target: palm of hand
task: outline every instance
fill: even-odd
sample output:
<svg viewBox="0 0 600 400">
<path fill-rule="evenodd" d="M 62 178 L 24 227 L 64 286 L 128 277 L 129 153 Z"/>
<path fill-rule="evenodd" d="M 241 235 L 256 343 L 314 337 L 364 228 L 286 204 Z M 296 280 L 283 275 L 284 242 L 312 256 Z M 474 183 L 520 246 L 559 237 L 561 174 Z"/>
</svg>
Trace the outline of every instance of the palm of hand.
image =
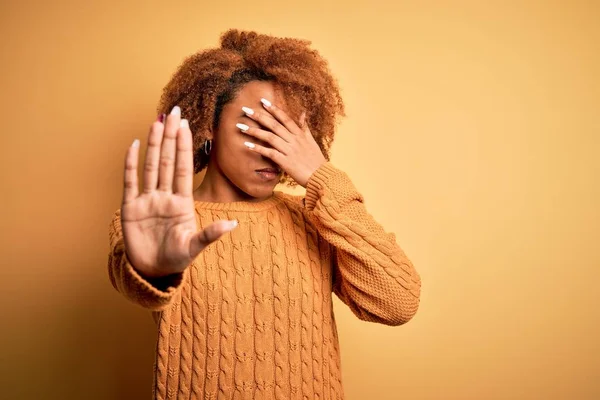
<svg viewBox="0 0 600 400">
<path fill-rule="evenodd" d="M 130 262 L 142 271 L 147 271 L 148 276 L 161 275 L 159 271 L 153 271 L 158 266 L 165 270 L 175 273 L 183 271 L 193 260 L 189 245 L 191 237 L 197 232 L 193 199 L 169 193 L 158 193 L 146 196 L 141 196 L 129 203 L 122 206 L 122 226 L 125 244 Z"/>
<path fill-rule="evenodd" d="M 148 137 L 148 146 L 144 168 L 143 193 L 139 193 L 137 176 L 139 149 L 139 141 L 135 141 L 129 148 L 125 162 L 123 201 L 121 208 L 121 223 L 126 253 L 132 266 L 147 277 L 160 277 L 182 272 L 204 248 L 237 225 L 236 221 L 219 220 L 199 232 L 197 229 L 192 191 L 193 181 L 193 164 L 192 139 L 187 120 L 180 118 L 180 107 L 175 107 L 164 124 L 160 121 L 153 124 Z"/>
</svg>

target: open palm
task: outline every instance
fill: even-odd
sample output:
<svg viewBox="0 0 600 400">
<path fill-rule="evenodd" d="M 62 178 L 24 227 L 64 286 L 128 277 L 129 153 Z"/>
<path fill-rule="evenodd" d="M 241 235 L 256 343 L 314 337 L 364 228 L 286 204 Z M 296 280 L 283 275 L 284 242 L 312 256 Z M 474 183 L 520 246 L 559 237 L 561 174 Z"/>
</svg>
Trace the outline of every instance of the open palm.
<svg viewBox="0 0 600 400">
<path fill-rule="evenodd" d="M 143 175 L 143 191 L 139 193 L 137 176 L 139 152 L 139 141 L 135 141 L 128 150 L 125 163 L 123 199 L 121 209 L 121 220 L 125 249 L 130 262 L 142 275 L 155 278 L 182 272 L 204 248 L 237 225 L 235 221 L 219 220 L 199 232 L 196 223 L 193 195 L 193 150 L 191 133 L 186 119 L 181 119 L 180 107 L 175 107 L 164 123 L 157 121 L 152 125 L 149 135 Z"/>
</svg>

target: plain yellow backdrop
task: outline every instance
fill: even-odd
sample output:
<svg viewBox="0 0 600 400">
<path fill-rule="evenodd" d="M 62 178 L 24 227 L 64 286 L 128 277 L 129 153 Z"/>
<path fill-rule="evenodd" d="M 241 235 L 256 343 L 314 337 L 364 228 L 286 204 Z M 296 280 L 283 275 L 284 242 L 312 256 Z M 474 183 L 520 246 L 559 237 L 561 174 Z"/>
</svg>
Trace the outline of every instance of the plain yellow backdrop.
<svg viewBox="0 0 600 400">
<path fill-rule="evenodd" d="M 220 33 L 231 27 L 307 39 L 327 58 L 340 83 L 347 106 L 347 117 L 339 126 L 331 161 L 349 174 L 365 198 L 368 211 L 397 238 L 423 278 L 422 304 L 415 318 L 405 326 L 393 328 L 358 321 L 336 298 L 335 307 L 341 342 L 343 374 L 347 399 L 600 399 L 600 257 L 597 244 L 600 238 L 600 3 L 595 1 L 393 1 L 389 0 L 320 2 L 194 1 L 78 1 L 3 1 L 0 6 L 2 144 L 1 149 L 2 289 L 0 398 L 11 399 L 135 399 L 150 398 L 155 329 L 149 314 L 120 297 L 110 286 L 106 269 L 109 220 L 120 202 L 123 156 L 133 138 L 144 139 L 163 86 L 186 55 L 217 44 Z"/>
</svg>

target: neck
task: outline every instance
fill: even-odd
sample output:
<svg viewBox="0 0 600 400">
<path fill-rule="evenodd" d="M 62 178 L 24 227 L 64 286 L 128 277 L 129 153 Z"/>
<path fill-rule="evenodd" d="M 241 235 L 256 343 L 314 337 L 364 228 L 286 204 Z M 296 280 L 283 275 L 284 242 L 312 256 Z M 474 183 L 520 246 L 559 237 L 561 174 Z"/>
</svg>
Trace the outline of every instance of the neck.
<svg viewBox="0 0 600 400">
<path fill-rule="evenodd" d="M 246 202 L 257 202 L 265 199 L 252 197 L 238 188 L 237 186 L 226 177 L 217 165 L 214 165 L 209 161 L 204 178 L 199 186 L 194 190 L 194 200 L 202 202 L 219 203 Z"/>
</svg>

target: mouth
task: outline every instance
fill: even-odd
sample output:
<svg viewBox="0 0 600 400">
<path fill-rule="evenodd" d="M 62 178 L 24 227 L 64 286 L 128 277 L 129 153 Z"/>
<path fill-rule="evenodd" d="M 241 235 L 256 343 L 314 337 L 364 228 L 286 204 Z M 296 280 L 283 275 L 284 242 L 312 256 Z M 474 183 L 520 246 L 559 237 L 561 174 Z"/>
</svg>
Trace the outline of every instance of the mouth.
<svg viewBox="0 0 600 400">
<path fill-rule="evenodd" d="M 282 171 L 278 168 L 273 168 L 269 167 L 271 168 L 265 168 L 256 170 L 256 172 L 262 179 L 266 181 L 270 181 L 274 180 L 278 178 L 281 172 Z"/>
<path fill-rule="evenodd" d="M 266 168 L 255 170 L 258 172 L 264 172 L 269 173 L 278 174 L 282 171 L 278 168 L 273 168 L 269 167 L 271 168 Z"/>
</svg>

